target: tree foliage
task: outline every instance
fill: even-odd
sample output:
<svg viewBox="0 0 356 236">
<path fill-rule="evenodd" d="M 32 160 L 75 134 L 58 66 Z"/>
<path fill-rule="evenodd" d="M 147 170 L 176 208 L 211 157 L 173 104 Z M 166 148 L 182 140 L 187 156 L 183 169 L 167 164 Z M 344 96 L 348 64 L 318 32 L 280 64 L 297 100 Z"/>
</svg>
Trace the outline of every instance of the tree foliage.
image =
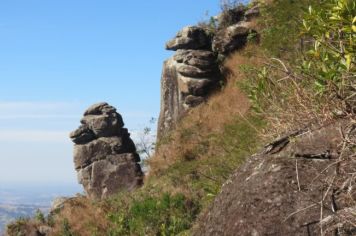
<svg viewBox="0 0 356 236">
<path fill-rule="evenodd" d="M 355 65 L 356 61 L 355 57 L 356 47 L 356 2 L 353 0 L 326 0 L 316 7 L 310 7 L 303 21 L 303 36 L 312 39 L 313 43 L 312 49 L 307 52 L 306 60 L 303 65 L 304 72 L 314 78 L 317 93 L 321 94 L 332 91 L 336 93 L 338 97 L 347 100 L 355 94 Z"/>
</svg>

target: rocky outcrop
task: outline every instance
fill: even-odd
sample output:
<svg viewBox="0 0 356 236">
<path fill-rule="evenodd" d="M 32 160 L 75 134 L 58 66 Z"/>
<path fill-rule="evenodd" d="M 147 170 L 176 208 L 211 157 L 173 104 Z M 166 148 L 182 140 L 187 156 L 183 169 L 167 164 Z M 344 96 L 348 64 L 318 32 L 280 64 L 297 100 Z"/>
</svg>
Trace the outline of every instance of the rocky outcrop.
<svg viewBox="0 0 356 236">
<path fill-rule="evenodd" d="M 157 136 L 158 140 L 170 131 L 185 112 L 191 108 L 197 106 L 205 101 L 210 92 L 217 88 L 223 76 L 219 68 L 219 62 L 218 58 L 224 57 L 230 53 L 241 48 L 246 44 L 248 35 L 252 32 L 252 24 L 248 21 L 258 15 L 258 8 L 247 9 L 243 7 L 228 10 L 223 14 L 217 17 L 217 20 L 221 25 L 217 28 L 215 33 L 201 26 L 191 26 L 185 27 L 177 33 L 176 37 L 166 43 L 166 49 L 176 51 L 175 55 L 164 62 L 161 81 L 161 111 L 158 124 L 158 132 Z"/>
<path fill-rule="evenodd" d="M 218 32 L 214 39 L 212 43 L 212 48 L 214 52 L 224 55 L 227 55 L 233 51 L 236 50 L 243 48 L 247 42 L 248 35 L 253 32 L 254 32 L 251 28 L 251 24 L 252 23 L 243 21 L 236 24 L 230 26 Z"/>
<path fill-rule="evenodd" d="M 201 217 L 199 225 L 195 230 L 195 235 L 237 235 L 264 235 L 356 235 L 356 211 L 355 204 L 356 194 L 355 183 L 356 163 L 355 159 L 356 127 L 355 121 L 343 120 L 321 127 L 303 130 L 294 133 L 277 140 L 267 146 L 263 152 L 250 158 L 244 165 L 239 168 L 231 178 L 223 187 L 221 192 L 216 198 L 210 210 Z"/>
<path fill-rule="evenodd" d="M 179 49 L 173 57 L 164 62 L 161 84 L 161 111 L 158 128 L 158 137 L 160 137 L 176 123 L 181 116 L 183 114 L 190 108 L 198 105 L 204 101 L 205 97 L 216 84 L 219 80 L 220 76 L 218 66 L 216 62 L 216 56 L 211 51 L 203 50 Z"/>
<path fill-rule="evenodd" d="M 143 174 L 139 164 L 140 158 L 136 151 L 135 145 L 131 139 L 127 129 L 124 127 L 124 123 L 120 114 L 116 112 L 116 109 L 106 103 L 100 103 L 92 106 L 84 113 L 84 117 L 81 120 L 82 125 L 76 130 L 71 133 L 70 137 L 75 144 L 74 149 L 74 164 L 77 171 L 79 184 L 82 184 L 89 197 L 93 199 L 102 199 L 122 191 L 129 191 L 134 189 L 142 184 Z"/>
<path fill-rule="evenodd" d="M 177 33 L 176 37 L 166 43 L 166 49 L 168 50 L 189 49 L 209 49 L 210 47 L 210 43 L 211 39 L 207 33 L 203 28 L 195 26 L 187 26 Z"/>
<path fill-rule="evenodd" d="M 232 52 L 240 49 L 244 47 L 247 42 L 249 35 L 254 34 L 257 38 L 257 33 L 253 25 L 252 20 L 259 16 L 260 12 L 257 5 L 247 9 L 244 7 L 239 7 L 225 11 L 221 15 L 217 17 L 217 21 L 219 22 L 219 26 L 217 31 L 213 38 L 212 43 L 212 50 L 217 54 L 226 56 Z"/>
</svg>

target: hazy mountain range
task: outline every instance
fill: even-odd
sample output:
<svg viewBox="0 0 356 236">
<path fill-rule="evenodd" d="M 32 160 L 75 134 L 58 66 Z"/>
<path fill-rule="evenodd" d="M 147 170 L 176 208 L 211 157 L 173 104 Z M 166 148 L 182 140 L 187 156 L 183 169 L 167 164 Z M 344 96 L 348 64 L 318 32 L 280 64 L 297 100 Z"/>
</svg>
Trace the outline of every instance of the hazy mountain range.
<svg viewBox="0 0 356 236">
<path fill-rule="evenodd" d="M 81 188 L 78 186 L 73 184 L 63 185 L 50 185 L 52 186 L 44 185 L 23 185 L 25 186 L 18 185 L 0 184 L 0 236 L 3 231 L 8 223 L 17 218 L 21 217 L 25 217 L 32 216 L 38 208 L 45 213 L 48 213 L 52 202 L 56 197 L 63 196 L 70 196 L 75 195 L 75 193 L 81 192 Z"/>
</svg>

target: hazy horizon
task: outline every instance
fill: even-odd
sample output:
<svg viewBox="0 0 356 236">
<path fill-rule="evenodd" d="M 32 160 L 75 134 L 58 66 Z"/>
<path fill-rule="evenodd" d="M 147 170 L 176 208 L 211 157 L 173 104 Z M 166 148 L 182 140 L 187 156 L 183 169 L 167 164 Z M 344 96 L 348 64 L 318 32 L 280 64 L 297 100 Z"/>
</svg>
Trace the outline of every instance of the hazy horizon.
<svg viewBox="0 0 356 236">
<path fill-rule="evenodd" d="M 0 134 L 0 184 L 46 185 L 46 183 L 76 185 L 76 174 L 73 166 L 72 155 L 73 146 L 68 136 L 69 132 L 77 128 L 83 111 L 93 103 L 105 101 L 116 107 L 123 116 L 126 126 L 134 137 L 147 125 L 151 117 L 158 118 L 160 106 L 160 80 L 163 61 L 169 57 L 172 53 L 164 49 L 165 42 L 173 37 L 183 26 L 195 24 L 203 19 L 207 19 L 206 11 L 213 15 L 219 11 L 219 1 L 207 2 L 200 0 L 193 4 L 188 0 L 168 2 L 161 0 L 147 2 L 89 1 L 52 1 L 36 0 L 31 2 L 18 0 L 6 0 L 0 2 L 0 51 Z"/>
</svg>

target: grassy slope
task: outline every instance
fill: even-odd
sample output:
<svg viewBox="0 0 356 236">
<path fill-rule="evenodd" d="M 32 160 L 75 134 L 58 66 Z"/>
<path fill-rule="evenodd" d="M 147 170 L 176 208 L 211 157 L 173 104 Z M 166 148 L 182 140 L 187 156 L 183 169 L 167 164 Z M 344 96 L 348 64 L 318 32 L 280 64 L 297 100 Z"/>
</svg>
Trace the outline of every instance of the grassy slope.
<svg viewBox="0 0 356 236">
<path fill-rule="evenodd" d="M 212 96 L 207 103 L 192 110 L 185 116 L 174 131 L 160 142 L 158 151 L 149 162 L 151 171 L 146 178 L 144 187 L 132 193 L 123 193 L 103 202 L 92 203 L 84 198 L 79 198 L 68 204 L 51 222 L 55 229 L 55 235 L 188 235 L 190 230 L 199 214 L 207 208 L 231 173 L 249 156 L 253 153 L 269 138 L 300 126 L 307 121 L 322 122 L 327 119 L 332 119 L 330 107 L 335 107 L 334 103 L 319 98 L 314 95 L 308 80 L 298 81 L 294 72 L 303 57 L 303 52 L 299 44 L 299 27 L 304 10 L 310 4 L 318 3 L 318 0 L 306 0 L 294 1 L 276 0 L 262 9 L 262 20 L 256 24 L 261 35 L 261 44 L 250 43 L 245 49 L 232 55 L 225 61 L 227 82 L 223 89 Z M 285 77 L 284 64 L 294 73 Z M 281 62 L 269 59 L 276 56 Z M 239 88 L 244 88 L 245 94 Z"/>
<path fill-rule="evenodd" d="M 149 163 L 151 170 L 150 175 L 146 177 L 144 187 L 132 193 L 123 193 L 104 202 L 89 204 L 83 197 L 69 204 L 55 218 L 55 234 L 62 235 L 67 226 L 74 235 L 175 235 L 179 234 L 186 235 L 200 212 L 207 208 L 229 176 L 244 159 L 256 151 L 260 143 L 260 135 L 265 123 L 260 117 L 250 114 L 249 110 L 250 106 L 248 99 L 237 86 L 237 82 L 243 79 L 243 74 L 240 73 L 238 65 L 244 63 L 256 64 L 259 60 L 252 56 L 246 56 L 249 52 L 258 50 L 256 45 L 251 45 L 242 52 L 232 55 L 226 62 L 226 67 L 229 71 L 227 83 L 222 90 L 217 92 L 210 98 L 209 102 L 189 112 L 170 136 L 165 138 L 159 145 L 159 150 Z"/>
</svg>

